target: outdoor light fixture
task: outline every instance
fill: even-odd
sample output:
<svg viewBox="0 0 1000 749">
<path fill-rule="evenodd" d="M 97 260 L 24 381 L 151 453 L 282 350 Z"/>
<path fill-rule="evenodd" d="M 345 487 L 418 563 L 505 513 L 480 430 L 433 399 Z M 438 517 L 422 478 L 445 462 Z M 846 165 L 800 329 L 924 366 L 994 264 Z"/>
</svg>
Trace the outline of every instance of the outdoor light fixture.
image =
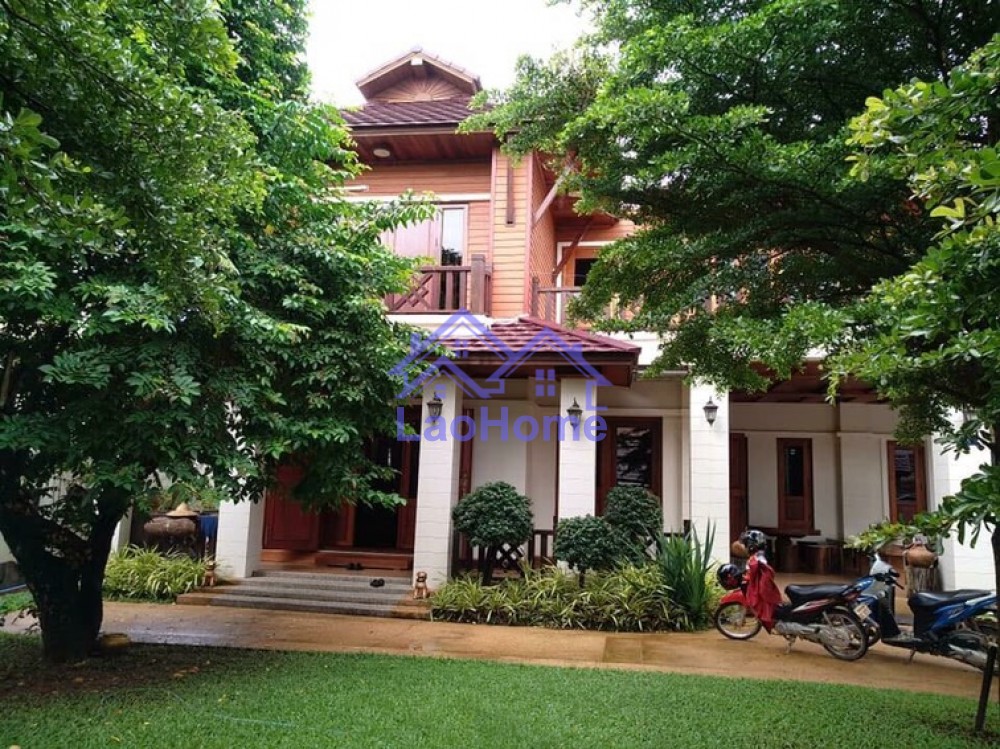
<svg viewBox="0 0 1000 749">
<path fill-rule="evenodd" d="M 382 159 L 387 159 L 392 157 L 392 151 L 387 147 L 389 146 L 381 145 L 373 148 L 372 152 L 375 157 Z"/>
<path fill-rule="evenodd" d="M 567 410 L 567 415 L 571 426 L 575 429 L 579 427 L 581 420 L 583 410 L 579 405 L 575 397 L 571 406 Z"/>
<path fill-rule="evenodd" d="M 431 420 L 435 422 L 441 417 L 443 402 L 439 396 L 436 393 L 435 396 L 427 402 L 428 409 Z"/>
<path fill-rule="evenodd" d="M 710 397 L 707 403 L 704 405 L 703 410 L 707 421 L 710 426 L 715 424 L 719 408 L 718 404 L 715 404 L 711 397 Z"/>
</svg>

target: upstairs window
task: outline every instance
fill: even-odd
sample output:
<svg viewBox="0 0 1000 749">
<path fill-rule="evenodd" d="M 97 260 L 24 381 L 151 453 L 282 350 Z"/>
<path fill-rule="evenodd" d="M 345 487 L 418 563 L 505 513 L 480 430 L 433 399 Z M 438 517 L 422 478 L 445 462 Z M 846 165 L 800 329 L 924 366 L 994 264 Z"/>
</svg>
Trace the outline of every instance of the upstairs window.
<svg viewBox="0 0 1000 749">
<path fill-rule="evenodd" d="M 430 265 L 443 265 L 447 266 L 462 265 L 466 255 L 467 211 L 466 206 L 441 206 L 434 217 L 426 221 L 397 228 L 393 231 L 384 233 L 382 237 L 383 244 L 390 248 L 399 256 L 429 258 Z"/>
</svg>

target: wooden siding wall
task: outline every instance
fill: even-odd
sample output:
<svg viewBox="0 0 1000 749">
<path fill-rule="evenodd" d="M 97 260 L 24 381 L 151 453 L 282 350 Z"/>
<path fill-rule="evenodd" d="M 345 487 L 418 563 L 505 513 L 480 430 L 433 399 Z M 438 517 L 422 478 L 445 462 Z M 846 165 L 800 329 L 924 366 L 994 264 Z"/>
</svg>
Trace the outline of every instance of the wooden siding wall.
<svg viewBox="0 0 1000 749">
<path fill-rule="evenodd" d="M 528 287 L 526 299 L 527 308 L 530 312 L 530 286 L 532 277 L 538 278 L 540 286 L 552 286 L 552 273 L 555 267 L 555 237 L 556 233 L 554 219 L 549 209 L 545 213 L 535 225 L 530 232 L 528 265 L 529 269 L 527 283 Z M 548 192 L 540 159 L 533 155 L 531 159 L 532 165 L 532 178 L 531 212 L 533 216 L 543 202 Z"/>
<path fill-rule="evenodd" d="M 372 97 L 372 101 L 387 102 L 404 102 L 438 100 L 465 97 L 469 96 L 451 83 L 430 72 L 424 80 L 407 80 L 387 88 Z"/>
<path fill-rule="evenodd" d="M 528 218 L 527 209 L 528 171 L 529 163 L 527 159 L 511 164 L 507 156 L 496 151 L 493 181 L 493 295 L 492 312 L 495 317 L 514 317 L 527 312 L 525 301 L 528 280 L 525 276 L 526 230 Z M 508 226 L 508 164 L 512 175 L 510 193 L 513 197 L 513 223 Z"/>
<path fill-rule="evenodd" d="M 408 189 L 418 193 L 429 191 L 439 194 L 456 193 L 489 193 L 491 186 L 490 161 L 448 163 L 392 164 L 376 165 L 356 179 L 348 182 L 348 186 L 368 186 L 368 191 L 354 193 L 363 196 L 396 196 Z"/>
</svg>

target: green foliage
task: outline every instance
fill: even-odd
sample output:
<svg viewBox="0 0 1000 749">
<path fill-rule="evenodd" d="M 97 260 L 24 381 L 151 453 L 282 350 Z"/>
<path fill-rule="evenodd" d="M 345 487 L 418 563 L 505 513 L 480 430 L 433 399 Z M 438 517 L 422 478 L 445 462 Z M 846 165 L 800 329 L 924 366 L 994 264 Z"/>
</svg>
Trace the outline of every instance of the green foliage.
<svg viewBox="0 0 1000 749">
<path fill-rule="evenodd" d="M 603 515 L 605 522 L 620 532 L 634 547 L 634 562 L 640 563 L 649 557 L 650 547 L 657 543 L 662 534 L 663 522 L 661 499 L 642 487 L 628 486 L 614 486 L 607 494 L 605 511 Z"/>
<path fill-rule="evenodd" d="M 563 188 L 582 194 L 581 209 L 599 208 L 637 222 L 639 232 L 603 250 L 573 311 L 605 328 L 657 331 L 666 334 L 655 370 L 690 366 L 696 376 L 735 388 L 762 389 L 770 377 L 785 378 L 815 345 L 837 346 L 854 300 L 864 296 L 875 282 L 903 272 L 921 257 L 935 231 L 935 220 L 909 200 L 910 190 L 900 172 L 874 165 L 866 182 L 850 178 L 849 122 L 870 97 L 912 79 L 943 77 L 1000 28 L 1000 3 L 977 0 L 935 0 L 918 4 L 766 0 L 735 5 L 727 0 L 658 4 L 643 0 L 588 0 L 583 4 L 595 14 L 595 33 L 548 62 L 522 60 L 516 81 L 507 92 L 488 95 L 499 106 L 475 116 L 466 128 L 493 128 L 499 134 L 513 133 L 510 146 L 523 153 L 534 147 L 552 155 L 554 171 L 569 170 Z M 604 320 L 604 311 L 611 300 L 637 311 L 629 320 Z M 768 365 L 764 376 L 756 363 Z"/>
<path fill-rule="evenodd" d="M 581 574 L 580 585 L 584 584 L 583 576 L 589 570 L 610 570 L 620 562 L 629 558 L 634 550 L 629 541 L 603 518 L 588 515 L 581 517 L 567 518 L 559 522 L 555 532 L 554 553 L 556 558 L 577 569 Z"/>
<path fill-rule="evenodd" d="M 34 609 L 34 600 L 30 592 L 24 591 L 11 593 L 0 595 L 0 626 L 3 626 L 10 615 L 16 615 L 26 610 Z"/>
<path fill-rule="evenodd" d="M 783 680 L 757 680 L 755 668 L 742 668 L 741 678 L 655 672 L 654 667 L 677 665 L 669 635 L 655 638 L 664 645 L 645 648 L 643 668 L 538 667 L 476 660 L 344 653 L 310 653 L 134 644 L 125 652 L 75 666 L 72 678 L 39 665 L 33 638 L 0 635 L 0 676 L 6 688 L 0 738 L 3 745 L 93 748 L 118 743 L 165 749 L 229 749 L 234 746 L 314 747 L 336 735 L 339 747 L 405 746 L 409 749 L 434 749 L 459 745 L 557 747 L 592 749 L 616 746 L 645 749 L 664 746 L 663 736 L 686 749 L 717 749 L 721 736 L 729 746 L 757 746 L 775 742 L 788 747 L 904 746 L 910 749 L 984 749 L 996 735 L 996 711 L 990 711 L 986 727 L 995 733 L 986 739 L 969 736 L 965 724 L 976 709 L 973 699 L 899 691 L 881 683 L 875 688 Z M 858 720 L 859 704 L 879 719 Z M 393 705 L 393 711 L 373 710 L 373 705 Z M 720 718 L 723 709 L 738 720 Z"/>
<path fill-rule="evenodd" d="M 533 518 L 530 499 L 518 492 L 516 488 L 505 482 L 491 482 L 477 488 L 461 499 L 452 510 L 452 516 L 456 529 L 465 535 L 471 544 L 485 548 L 496 547 L 506 544 L 516 546 L 529 541 L 533 530 Z"/>
<path fill-rule="evenodd" d="M 625 565 L 609 573 L 588 575 L 584 588 L 579 585 L 576 578 L 554 567 L 537 571 L 526 569 L 523 579 L 509 579 L 497 586 L 484 586 L 475 578 L 460 578 L 447 582 L 432 598 L 432 615 L 437 620 L 519 626 L 538 626 L 565 629 L 587 629 L 617 631 L 652 631 L 687 628 L 687 619 L 670 603 L 660 570 L 654 565 L 635 566 Z"/>
<path fill-rule="evenodd" d="M 111 598 L 143 600 L 173 600 L 179 595 L 201 586 L 206 570 L 205 561 L 179 553 L 164 553 L 132 546 L 112 554 L 107 565 L 103 587 L 105 595 Z"/>
<path fill-rule="evenodd" d="M 699 629 L 708 626 L 713 609 L 712 604 L 717 601 L 716 585 L 712 572 L 713 564 L 711 555 L 715 532 L 713 524 L 708 523 L 705 540 L 701 542 L 694 527 L 685 535 L 666 536 L 660 546 L 658 562 L 672 602 L 683 614 L 688 628 Z"/>
<path fill-rule="evenodd" d="M 992 465 L 983 465 L 979 473 L 963 481 L 960 492 L 939 504 L 938 511 L 913 520 L 914 529 L 935 537 L 954 532 L 975 542 L 984 526 L 994 534 L 994 563 L 1000 585 L 1000 546 L 995 535 L 1000 524 L 1000 466 L 996 465 L 1000 414 L 1000 299 L 996 292 L 1000 279 L 1000 159 L 997 151 L 999 106 L 996 94 L 1000 81 L 1000 37 L 996 37 L 942 81 L 916 81 L 868 100 L 866 113 L 855 120 L 853 144 L 859 148 L 853 173 L 861 180 L 880 169 L 906 178 L 930 216 L 938 221 L 936 241 L 910 270 L 875 287 L 857 315 L 865 336 L 834 363 L 835 384 L 850 372 L 868 380 L 901 411 L 901 436 L 913 438 L 935 431 L 946 446 L 961 451 L 983 446 L 993 452 Z M 876 536 L 898 531 L 890 526 L 872 531 Z M 954 412 L 962 411 L 967 415 L 959 421 Z"/>
<path fill-rule="evenodd" d="M 154 475 L 235 501 L 259 498 L 280 464 L 295 459 L 308 467 L 295 497 L 312 506 L 350 500 L 392 504 L 397 498 L 378 489 L 385 473 L 363 454 L 366 438 L 394 432 L 391 402 L 399 387 L 388 372 L 407 350 L 408 332 L 384 318 L 382 299 L 407 281 L 412 264 L 383 248 L 380 233 L 429 210 L 419 204 L 361 205 L 344 201 L 343 183 L 360 172 L 347 129 L 335 110 L 308 102 L 303 56 L 306 27 L 304 0 L 161 3 L 150 0 L 0 0 L 0 377 L 0 530 L 29 581 L 42 608 L 65 607 L 66 617 L 100 615 L 93 601 L 101 580 L 81 580 L 103 570 L 115 524 L 133 501 L 155 486 Z M 72 483 L 73 490 L 61 496 L 51 485 L 57 475 Z M 73 575 L 83 584 L 55 589 Z M 91 621 L 80 629 L 96 634 L 100 623 Z M 80 656 L 88 642 L 72 646 Z"/>
</svg>

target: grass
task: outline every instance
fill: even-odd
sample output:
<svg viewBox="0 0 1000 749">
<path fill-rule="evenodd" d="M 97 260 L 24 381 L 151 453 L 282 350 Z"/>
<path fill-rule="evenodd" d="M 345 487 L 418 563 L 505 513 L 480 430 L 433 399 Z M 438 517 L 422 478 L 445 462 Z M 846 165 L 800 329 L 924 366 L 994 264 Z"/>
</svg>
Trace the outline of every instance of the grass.
<svg viewBox="0 0 1000 749">
<path fill-rule="evenodd" d="M 0 747 L 142 747 L 151 749 L 233 747 L 437 747 L 501 746 L 548 747 L 899 747 L 939 749 L 986 746 L 968 734 L 976 706 L 972 700 L 831 685 L 715 678 L 630 671 L 572 669 L 386 656 L 263 652 L 186 647 L 136 646 L 124 653 L 61 671 L 38 666 L 35 638 L 0 634 Z M 994 706 L 989 721 L 998 720 Z"/>
</svg>

